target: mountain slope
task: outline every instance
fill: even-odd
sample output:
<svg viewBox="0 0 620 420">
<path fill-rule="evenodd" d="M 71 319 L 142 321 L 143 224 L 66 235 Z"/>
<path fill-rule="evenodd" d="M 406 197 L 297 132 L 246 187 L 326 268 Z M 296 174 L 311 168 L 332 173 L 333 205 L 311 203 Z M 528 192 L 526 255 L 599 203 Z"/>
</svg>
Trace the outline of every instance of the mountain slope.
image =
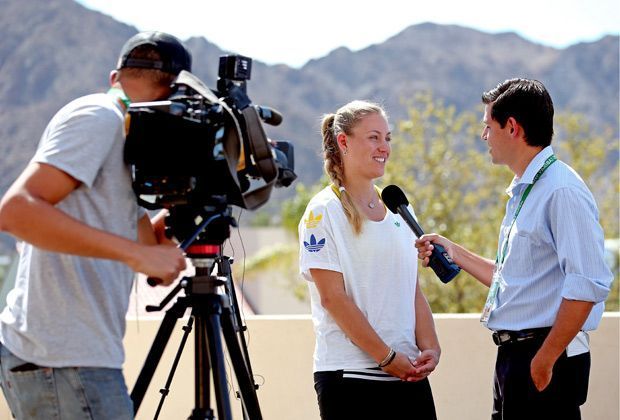
<svg viewBox="0 0 620 420">
<path fill-rule="evenodd" d="M 387 41 L 356 51 L 340 47 L 324 57 L 310 61 L 299 70 L 283 65 L 269 66 L 255 59 L 251 79 L 246 86 L 253 103 L 274 107 L 284 115 L 284 122 L 279 127 L 265 127 L 270 137 L 292 141 L 296 151 L 296 171 L 303 183 L 315 182 L 322 174 L 320 124 L 322 114 L 331 112 L 352 99 L 371 99 L 385 104 L 393 122 L 406 116 L 406 102 L 418 92 L 427 91 L 462 110 L 480 108 L 480 94 L 507 78 L 519 76 L 537 78 L 548 86 L 558 111 L 567 110 L 584 113 L 595 127 L 611 126 L 617 134 L 619 109 L 619 65 L 620 37 L 608 36 L 596 42 L 577 44 L 561 50 L 532 43 L 513 33 L 490 34 L 458 26 L 427 23 L 409 27 Z M 110 17 L 85 8 L 72 0 L 0 0 L 0 68 L 3 76 L 0 80 L 0 195 L 4 192 L 27 163 L 49 118 L 64 104 L 77 96 L 107 89 L 109 71 L 114 68 L 119 50 L 126 39 L 137 32 L 135 28 L 116 21 Z M 219 56 L 226 53 L 206 39 L 196 37 L 185 41 L 193 56 L 193 72 L 210 87 L 215 88 Z M 292 188 L 276 194 L 292 194 Z"/>
</svg>

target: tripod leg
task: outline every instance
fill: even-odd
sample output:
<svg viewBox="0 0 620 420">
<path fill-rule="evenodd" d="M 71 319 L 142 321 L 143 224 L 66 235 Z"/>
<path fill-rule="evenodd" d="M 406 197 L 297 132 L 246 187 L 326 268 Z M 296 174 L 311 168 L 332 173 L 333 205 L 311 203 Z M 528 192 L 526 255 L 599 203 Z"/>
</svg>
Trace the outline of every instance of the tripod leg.
<svg viewBox="0 0 620 420">
<path fill-rule="evenodd" d="M 226 278 L 228 305 L 223 305 L 221 321 L 223 333 L 226 344 L 233 366 L 239 387 L 244 413 L 244 418 L 253 420 L 262 418 L 256 392 L 258 387 L 255 383 L 245 340 L 243 333 L 246 329 L 242 321 L 239 311 L 239 307 L 236 296 L 230 261 L 229 257 L 221 257 L 218 261 L 218 275 Z"/>
<path fill-rule="evenodd" d="M 244 411 L 248 415 L 250 420 L 262 420 L 256 389 L 251 372 L 249 357 L 247 359 L 247 351 L 242 351 L 240 346 L 239 339 L 235 333 L 231 311 L 225 308 L 221 317 L 222 329 L 227 348 L 235 374 L 239 388 Z"/>
<path fill-rule="evenodd" d="M 130 396 L 134 406 L 134 415 L 137 413 L 154 373 L 161 358 L 163 352 L 178 318 L 182 316 L 188 306 L 184 298 L 179 298 L 175 304 L 166 312 L 141 371 L 138 377 Z"/>
<path fill-rule="evenodd" d="M 195 341 L 195 388 L 195 405 L 190 418 L 193 420 L 214 419 L 213 411 L 210 407 L 210 365 L 207 345 L 206 328 L 202 314 L 195 308 L 192 315 L 195 319 L 195 331 L 194 335 Z"/>
<path fill-rule="evenodd" d="M 204 325 L 206 329 L 206 341 L 209 349 L 208 353 L 211 364 L 215 395 L 217 404 L 218 414 L 220 420 L 232 420 L 232 416 L 226 378 L 225 359 L 222 344 L 220 319 L 221 313 L 221 298 L 217 295 L 209 295 L 206 297 L 207 309 L 202 315 L 204 316 Z"/>
<path fill-rule="evenodd" d="M 219 266 L 220 270 L 219 275 L 226 277 L 226 284 L 230 305 L 228 306 L 224 305 L 224 311 L 228 311 L 229 313 L 228 317 L 232 324 L 232 331 L 239 333 L 238 335 L 239 343 L 243 352 L 243 358 L 248 362 L 246 363 L 249 376 L 253 378 L 253 374 L 249 360 L 249 356 L 243 332 L 247 329 L 242 320 L 237 299 L 230 263 L 230 259 L 227 257 L 221 257 Z"/>
<path fill-rule="evenodd" d="M 179 362 L 188 337 L 192 329 L 193 317 L 190 317 L 187 323 L 183 328 L 184 332 L 177 352 L 164 387 L 165 388 L 160 389 L 161 397 L 154 418 L 155 420 L 158 419 L 166 397 L 168 395 L 170 386 L 175 372 Z"/>
</svg>

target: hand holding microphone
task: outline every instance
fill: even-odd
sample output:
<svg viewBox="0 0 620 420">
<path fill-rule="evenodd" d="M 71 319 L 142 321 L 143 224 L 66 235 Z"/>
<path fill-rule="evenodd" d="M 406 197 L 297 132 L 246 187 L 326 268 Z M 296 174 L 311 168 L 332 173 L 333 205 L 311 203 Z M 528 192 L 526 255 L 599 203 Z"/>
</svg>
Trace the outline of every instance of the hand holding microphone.
<svg viewBox="0 0 620 420">
<path fill-rule="evenodd" d="M 395 185 L 389 185 L 382 191 L 381 196 L 382 200 L 391 212 L 400 215 L 416 235 L 420 237 L 425 234 L 422 229 L 407 208 L 409 203 L 405 195 L 399 187 Z M 432 253 L 429 259 L 429 265 L 443 283 L 447 283 L 453 279 L 461 270 L 459 266 L 455 264 L 447 252 L 441 245 L 434 243 Z"/>
</svg>

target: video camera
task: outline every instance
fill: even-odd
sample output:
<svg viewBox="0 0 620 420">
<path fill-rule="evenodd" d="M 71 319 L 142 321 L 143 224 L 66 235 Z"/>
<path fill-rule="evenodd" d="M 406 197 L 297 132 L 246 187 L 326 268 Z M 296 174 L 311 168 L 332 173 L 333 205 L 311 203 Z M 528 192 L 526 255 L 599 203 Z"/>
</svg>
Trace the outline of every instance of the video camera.
<svg viewBox="0 0 620 420">
<path fill-rule="evenodd" d="M 176 213 L 193 214 L 214 202 L 253 210 L 267 202 L 273 187 L 288 186 L 295 180 L 293 146 L 290 142 L 268 140 L 261 122 L 277 126 L 283 119 L 278 112 L 267 107 L 252 105 L 246 91 L 246 81 L 250 79 L 252 60 L 245 56 L 233 55 L 220 57 L 217 90 L 212 91 L 190 72 L 182 71 L 172 85 L 172 92 L 167 100 L 131 104 L 128 112 L 129 126 L 125 147 L 125 160 L 131 167 L 133 189 L 141 206 L 150 209 L 166 208 L 171 210 L 180 208 Z"/>
</svg>

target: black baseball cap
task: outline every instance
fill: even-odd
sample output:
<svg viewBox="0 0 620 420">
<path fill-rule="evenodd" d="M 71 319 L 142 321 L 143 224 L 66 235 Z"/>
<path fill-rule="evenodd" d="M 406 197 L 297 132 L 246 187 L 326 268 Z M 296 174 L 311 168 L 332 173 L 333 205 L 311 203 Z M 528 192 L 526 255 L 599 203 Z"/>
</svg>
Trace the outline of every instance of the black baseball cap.
<svg viewBox="0 0 620 420">
<path fill-rule="evenodd" d="M 129 68 L 135 68 L 156 69 L 170 74 L 178 75 L 182 70 L 191 71 L 191 55 L 179 40 L 175 37 L 167 33 L 156 31 L 147 31 L 138 33 L 125 42 L 121 52 L 116 69 Z M 144 45 L 149 45 L 155 48 L 161 57 L 161 60 L 156 60 L 137 58 L 129 58 L 133 50 Z"/>
</svg>

